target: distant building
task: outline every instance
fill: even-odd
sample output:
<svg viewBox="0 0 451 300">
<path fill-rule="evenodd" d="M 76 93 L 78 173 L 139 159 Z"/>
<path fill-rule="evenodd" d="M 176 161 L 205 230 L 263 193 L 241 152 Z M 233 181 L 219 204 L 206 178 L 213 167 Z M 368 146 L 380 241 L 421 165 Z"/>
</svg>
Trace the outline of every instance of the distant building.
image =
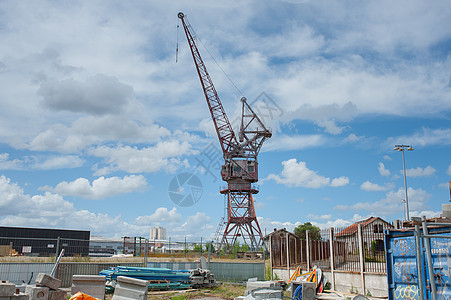
<svg viewBox="0 0 451 300">
<path fill-rule="evenodd" d="M 358 249 L 357 241 L 358 229 L 359 223 L 362 230 L 362 238 L 364 243 L 364 247 L 368 247 L 366 248 L 371 250 L 373 243 L 375 251 L 384 251 L 384 230 L 390 228 L 394 228 L 394 226 L 379 217 L 369 217 L 369 218 L 356 222 L 335 234 L 335 240 L 340 241 L 346 242 L 348 249 L 348 253 Z"/>
<path fill-rule="evenodd" d="M 4 227 L 0 226 L 0 245 L 12 245 L 12 248 L 20 254 L 18 255 L 39 256 L 54 256 L 63 249 L 65 250 L 64 255 L 69 256 L 79 255 L 80 256 L 87 256 L 89 251 L 89 247 L 90 231 L 34 228 L 10 227 Z"/>
<path fill-rule="evenodd" d="M 124 239 L 118 238 L 119 239 L 110 238 L 106 238 L 98 236 L 92 236 L 90 240 L 89 249 L 89 256 L 94 257 L 110 257 L 117 254 L 124 254 Z"/>
<path fill-rule="evenodd" d="M 158 226 L 159 227 L 155 227 L 150 230 L 150 240 L 166 240 L 166 228 L 165 228 Z"/>
</svg>

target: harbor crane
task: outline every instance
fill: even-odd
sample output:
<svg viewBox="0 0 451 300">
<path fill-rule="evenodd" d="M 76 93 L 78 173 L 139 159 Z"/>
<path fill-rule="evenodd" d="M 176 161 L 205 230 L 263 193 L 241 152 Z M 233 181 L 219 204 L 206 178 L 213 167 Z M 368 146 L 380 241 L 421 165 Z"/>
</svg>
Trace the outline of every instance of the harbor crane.
<svg viewBox="0 0 451 300">
<path fill-rule="evenodd" d="M 241 98 L 242 107 L 241 112 L 241 122 L 237 137 L 228 118 L 205 64 L 202 59 L 195 41 L 195 37 L 192 28 L 181 11 L 178 16 L 182 23 L 200 81 L 216 131 L 223 154 L 224 164 L 221 168 L 221 178 L 227 183 L 227 187 L 221 188 L 220 193 L 225 195 L 226 201 L 227 220 L 222 219 L 218 228 L 219 234 L 225 224 L 220 245 L 218 250 L 224 247 L 229 250 L 242 238 L 245 244 L 249 245 L 251 250 L 256 251 L 263 245 L 263 235 L 256 216 L 253 195 L 259 192 L 255 184 L 258 180 L 258 154 L 265 140 L 271 137 L 272 133 L 267 129 L 261 120 L 247 102 L 245 97 Z"/>
</svg>

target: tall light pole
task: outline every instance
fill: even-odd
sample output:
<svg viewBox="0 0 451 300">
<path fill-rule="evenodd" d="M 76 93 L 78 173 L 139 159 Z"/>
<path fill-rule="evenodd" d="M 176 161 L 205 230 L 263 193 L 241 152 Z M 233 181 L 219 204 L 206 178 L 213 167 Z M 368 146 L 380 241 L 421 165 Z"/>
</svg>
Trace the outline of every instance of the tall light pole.
<svg viewBox="0 0 451 300">
<path fill-rule="evenodd" d="M 411 146 L 409 145 L 405 145 L 401 144 L 403 145 L 395 145 L 394 150 L 396 151 L 400 151 L 402 152 L 403 164 L 404 181 L 405 191 L 405 215 L 406 221 L 409 221 L 410 219 L 409 213 L 408 198 L 407 185 L 406 180 L 406 176 L 405 157 L 404 152 L 405 150 L 409 151 L 413 151 L 415 149 Z"/>
</svg>

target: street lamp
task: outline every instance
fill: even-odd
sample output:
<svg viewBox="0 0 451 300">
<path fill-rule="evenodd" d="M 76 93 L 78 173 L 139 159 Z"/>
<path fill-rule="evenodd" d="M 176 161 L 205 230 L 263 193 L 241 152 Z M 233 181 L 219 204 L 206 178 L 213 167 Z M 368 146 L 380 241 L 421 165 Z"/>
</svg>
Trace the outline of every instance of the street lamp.
<svg viewBox="0 0 451 300">
<path fill-rule="evenodd" d="M 405 158 L 404 152 L 405 150 L 409 151 L 413 151 L 415 149 L 411 146 L 409 145 L 405 145 L 401 144 L 403 145 L 395 145 L 394 150 L 396 151 L 400 151 L 402 152 L 403 164 L 404 181 L 405 189 L 405 215 L 406 221 L 410 220 L 409 211 L 408 200 L 408 196 L 406 178 Z"/>
</svg>

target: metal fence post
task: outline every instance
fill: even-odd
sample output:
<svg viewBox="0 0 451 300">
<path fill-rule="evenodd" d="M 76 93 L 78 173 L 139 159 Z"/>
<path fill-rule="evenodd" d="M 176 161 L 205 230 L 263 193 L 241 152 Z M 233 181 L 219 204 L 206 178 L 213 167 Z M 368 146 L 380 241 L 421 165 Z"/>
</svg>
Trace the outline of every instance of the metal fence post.
<svg viewBox="0 0 451 300">
<path fill-rule="evenodd" d="M 144 268 L 146 268 L 147 267 L 148 253 L 149 240 L 147 239 L 145 239 L 145 246 L 144 261 Z"/>
<path fill-rule="evenodd" d="M 364 265 L 365 264 L 364 259 L 364 245 L 362 232 L 362 228 L 360 222 L 358 225 L 358 241 L 359 249 L 360 269 L 362 286 L 362 290 L 363 288 L 362 294 L 365 295 L 366 293 L 365 284 Z"/>
<path fill-rule="evenodd" d="M 418 273 L 419 289 L 419 294 L 420 292 L 419 299 L 422 300 L 426 298 L 424 298 L 424 294 L 423 283 L 424 285 L 423 278 L 423 274 L 421 258 L 421 239 L 420 234 L 419 225 L 415 225 L 415 232 L 416 252 L 416 261 Z"/>
<path fill-rule="evenodd" d="M 58 258 L 60 251 L 60 239 L 61 239 L 59 235 L 57 239 L 57 244 L 55 258 L 55 263 L 58 259 Z"/>
<path fill-rule="evenodd" d="M 272 280 L 273 278 L 273 264 L 272 247 L 272 234 L 270 234 L 269 237 L 269 243 L 270 259 L 270 278 L 268 279 Z"/>
<path fill-rule="evenodd" d="M 307 266 L 307 271 L 310 271 L 310 231 L 308 230 L 306 230 L 306 250 Z"/>
<path fill-rule="evenodd" d="M 331 277 L 331 289 L 334 290 L 335 290 L 335 286 L 334 267 L 334 239 L 333 241 L 334 233 L 334 229 L 332 226 L 329 231 L 329 237 L 330 255 L 330 259 Z"/>
<path fill-rule="evenodd" d="M 286 242 L 287 252 L 286 250 L 287 258 L 287 264 L 288 278 L 290 278 L 290 258 L 289 243 L 289 239 L 288 230 L 286 233 Z"/>
<path fill-rule="evenodd" d="M 426 236 L 424 237 L 424 241 L 426 250 L 426 255 L 427 263 L 429 278 L 429 284 L 430 282 L 432 300 L 437 300 L 436 288 L 435 279 L 433 268 L 432 255 L 431 253 L 430 238 Z M 429 235 L 428 234 L 428 232 L 425 215 L 422 218 L 423 225 L 422 223 L 423 229 L 423 235 Z"/>
</svg>

